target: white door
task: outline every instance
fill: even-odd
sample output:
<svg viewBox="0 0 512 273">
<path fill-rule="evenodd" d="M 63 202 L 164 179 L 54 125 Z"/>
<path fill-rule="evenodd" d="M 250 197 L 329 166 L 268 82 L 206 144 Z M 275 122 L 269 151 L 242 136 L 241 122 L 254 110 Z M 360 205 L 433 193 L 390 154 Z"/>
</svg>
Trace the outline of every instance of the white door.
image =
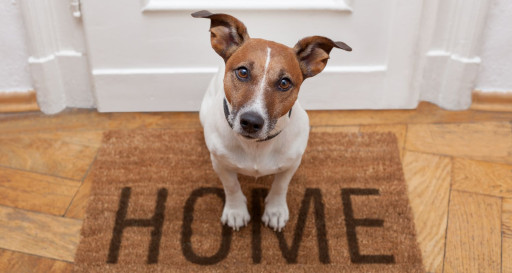
<svg viewBox="0 0 512 273">
<path fill-rule="evenodd" d="M 248 0 L 244 1 L 226 0 L 221 1 L 201 0 L 112 0 L 106 1 L 82 0 L 82 13 L 88 47 L 89 60 L 98 108 L 102 112 L 121 111 L 198 111 L 203 94 L 221 59 L 211 48 L 209 38 L 209 20 L 191 18 L 190 13 L 203 9 L 231 14 L 241 20 L 247 27 L 250 36 L 272 40 L 293 47 L 298 40 L 306 36 L 320 35 L 344 42 L 353 48 L 352 52 L 333 49 L 327 68 L 321 74 L 305 81 L 298 97 L 305 109 L 364 109 L 415 108 L 419 99 L 417 89 L 411 88 L 417 56 L 416 50 L 422 12 L 423 0 Z"/>
</svg>

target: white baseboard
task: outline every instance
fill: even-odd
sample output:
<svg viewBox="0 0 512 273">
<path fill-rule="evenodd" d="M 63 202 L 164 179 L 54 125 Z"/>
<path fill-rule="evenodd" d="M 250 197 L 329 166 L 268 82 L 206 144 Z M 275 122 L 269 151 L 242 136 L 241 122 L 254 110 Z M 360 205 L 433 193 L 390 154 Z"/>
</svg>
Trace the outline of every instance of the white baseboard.
<svg viewBox="0 0 512 273">
<path fill-rule="evenodd" d="M 480 58 L 476 57 L 471 59 L 459 57 L 455 55 L 440 51 L 436 51 L 427 53 L 425 65 L 426 65 L 423 81 L 422 92 L 422 100 L 428 101 L 436 104 L 446 109 L 455 110 L 460 110 L 469 108 L 471 104 L 471 91 L 474 87 L 480 63 Z"/>
<path fill-rule="evenodd" d="M 42 58 L 36 58 L 30 57 L 29 62 L 30 66 L 35 88 L 38 94 L 37 99 L 42 111 L 49 114 L 57 113 L 67 107 L 90 108 L 94 107 L 95 103 L 90 90 L 90 84 L 89 75 L 87 69 L 87 60 L 82 54 L 74 52 L 59 52 Z"/>
</svg>

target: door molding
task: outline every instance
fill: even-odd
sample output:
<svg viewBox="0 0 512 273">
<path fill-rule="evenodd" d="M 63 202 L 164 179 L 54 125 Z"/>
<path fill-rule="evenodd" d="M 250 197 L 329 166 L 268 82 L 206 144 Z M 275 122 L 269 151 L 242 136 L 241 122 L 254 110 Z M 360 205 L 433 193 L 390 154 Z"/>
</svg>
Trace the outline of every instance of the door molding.
<svg viewBox="0 0 512 273">
<path fill-rule="evenodd" d="M 282 0 L 278 1 L 270 0 L 252 0 L 247 1 L 227 0 L 213 1 L 209 0 L 193 1 L 187 0 L 147 0 L 142 10 L 145 12 L 150 11 L 164 11 L 187 10 L 202 10 L 206 9 L 219 10 L 327 10 L 351 12 L 350 0 L 317 0 L 313 1 L 305 0 Z"/>
<path fill-rule="evenodd" d="M 83 31 L 80 19 L 73 17 L 70 5 L 71 1 L 33 0 L 20 0 L 20 8 L 23 19 L 28 40 L 29 56 L 28 61 L 39 106 L 44 113 L 51 114 L 59 112 L 67 107 L 76 107 L 87 108 L 94 107 L 95 103 L 93 98 L 88 65 L 83 38 Z"/>
<path fill-rule="evenodd" d="M 466 0 L 460 1 L 430 0 L 424 2 L 424 14 L 422 20 L 421 37 L 419 41 L 419 48 L 420 56 L 416 72 L 414 89 L 419 91 L 421 100 L 432 102 L 446 109 L 455 110 L 467 109 L 471 104 L 471 95 L 475 86 L 481 60 L 479 56 L 482 43 L 483 33 L 490 5 L 492 0 Z"/>
</svg>

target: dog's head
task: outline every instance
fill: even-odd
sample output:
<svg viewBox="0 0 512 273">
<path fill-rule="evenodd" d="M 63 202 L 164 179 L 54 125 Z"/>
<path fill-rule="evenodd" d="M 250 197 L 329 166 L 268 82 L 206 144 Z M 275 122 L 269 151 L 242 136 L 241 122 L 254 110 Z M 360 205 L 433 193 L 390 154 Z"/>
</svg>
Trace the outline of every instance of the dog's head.
<svg viewBox="0 0 512 273">
<path fill-rule="evenodd" d="M 247 138 L 261 141 L 272 137 L 278 134 L 289 118 L 293 106 L 297 99 L 299 90 L 302 83 L 306 78 L 315 76 L 323 70 L 327 63 L 332 48 L 339 48 L 351 52 L 351 47 L 342 42 L 334 42 L 327 38 L 319 36 L 308 37 L 301 40 L 292 48 L 275 42 L 261 39 L 250 38 L 244 24 L 234 17 L 226 14 L 213 14 L 208 11 L 199 11 L 191 15 L 196 18 L 207 18 L 211 19 L 210 31 L 212 48 L 225 60 L 224 88 L 226 100 L 224 104 L 224 109 L 229 125 L 238 133 Z"/>
</svg>

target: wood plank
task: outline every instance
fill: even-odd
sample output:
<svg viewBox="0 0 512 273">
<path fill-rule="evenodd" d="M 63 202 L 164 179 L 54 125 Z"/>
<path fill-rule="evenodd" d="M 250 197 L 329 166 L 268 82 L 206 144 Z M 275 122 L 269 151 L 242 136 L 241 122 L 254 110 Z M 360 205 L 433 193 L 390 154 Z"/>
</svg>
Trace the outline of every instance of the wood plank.
<svg viewBox="0 0 512 273">
<path fill-rule="evenodd" d="M 308 111 L 311 126 L 328 126 L 351 125 L 387 124 L 438 123 L 456 123 L 473 122 L 496 121 L 508 121 L 512 120 L 512 113 L 508 112 L 481 112 L 472 110 L 460 111 L 450 111 L 444 110 L 430 103 L 425 102 L 421 102 L 416 110 L 362 110 L 340 111 Z"/>
<path fill-rule="evenodd" d="M 403 159 L 404 151 L 405 140 L 407 131 L 407 125 L 364 125 L 360 127 L 360 131 L 363 132 L 389 132 L 393 133 L 397 137 L 398 145 L 399 146 L 401 159 Z"/>
<path fill-rule="evenodd" d="M 451 168 L 451 162 L 450 158 L 440 156 L 409 152 L 405 152 L 403 161 L 404 175 L 408 186 L 409 198 L 414 215 L 417 237 L 422 253 L 424 266 L 427 272 L 442 272 L 446 230 L 448 210 L 448 204 L 450 188 Z"/>
<path fill-rule="evenodd" d="M 79 234 L 82 222 L 81 220 L 71 219 L 44 214 L 27 211 L 19 209 L 0 206 L 0 244 L 0 248 L 60 260 L 72 262 L 74 259 L 74 255 L 79 239 Z"/>
<path fill-rule="evenodd" d="M 65 214 L 65 217 L 73 218 L 78 219 L 84 219 L 88 200 L 90 193 L 92 185 L 93 180 L 90 175 L 85 178 L 77 193 Z"/>
<path fill-rule="evenodd" d="M 502 215 L 502 273 L 508 272 L 512 272 L 512 198 L 503 198 Z"/>
<path fill-rule="evenodd" d="M 41 212 L 56 215 L 63 215 L 81 184 L 76 181 L 39 174 L 0 167 L 0 205 L 2 205 Z"/>
<path fill-rule="evenodd" d="M 444 264 L 444 272 L 462 272 L 466 273 L 477 272 L 500 272 L 501 268 L 501 199 L 494 197 L 462 192 L 452 190 L 450 200 L 448 226 L 446 246 L 446 254 Z"/>
<path fill-rule="evenodd" d="M 57 132 L 3 135 L 0 138 L 0 165 L 17 169 L 31 171 L 44 174 L 77 180 L 81 180 L 85 174 L 96 154 L 102 138 L 102 131 L 90 131 L 86 132 Z"/>
<path fill-rule="evenodd" d="M 512 165 L 493 163 L 458 158 L 454 159 L 454 177 L 452 187 L 454 189 L 470 192 L 486 194 L 495 196 L 512 198 Z"/>
<path fill-rule="evenodd" d="M 147 113 L 99 113 L 93 109 L 68 109 L 56 115 L 45 115 L 41 113 L 5 114 L 0 116 L 0 130 L 4 135 L 9 134 L 32 133 L 66 131 L 90 131 L 120 129 L 151 128 L 200 128 L 199 115 L 197 112 L 169 112 Z"/>
<path fill-rule="evenodd" d="M 72 272 L 73 267 L 72 263 L 39 257 L 22 253 L 5 250 L 0 249 L 0 272 L 17 273 L 42 272 L 47 273 L 63 273 Z"/>
<path fill-rule="evenodd" d="M 36 92 L 33 90 L 26 92 L 0 92 L 0 113 L 19 112 L 40 111 L 38 104 L 37 105 Z"/>
<path fill-rule="evenodd" d="M 508 122 L 487 122 L 483 123 L 453 124 L 415 124 L 409 125 L 406 142 L 406 150 L 435 154 L 451 155 L 453 156 L 495 162 L 512 164 L 512 125 Z"/>
</svg>

